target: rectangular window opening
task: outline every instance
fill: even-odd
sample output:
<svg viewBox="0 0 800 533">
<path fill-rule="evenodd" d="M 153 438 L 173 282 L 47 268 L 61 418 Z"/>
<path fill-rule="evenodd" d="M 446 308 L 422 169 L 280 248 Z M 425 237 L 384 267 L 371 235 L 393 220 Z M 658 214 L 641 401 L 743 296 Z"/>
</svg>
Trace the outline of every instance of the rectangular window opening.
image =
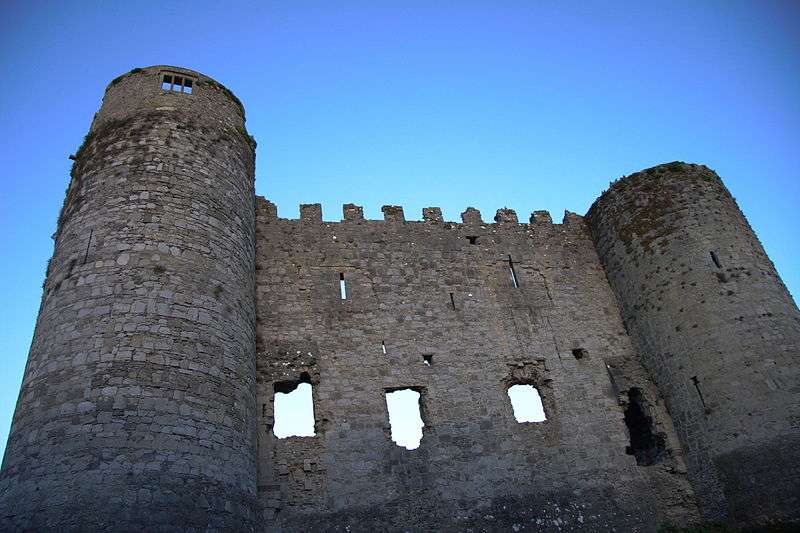
<svg viewBox="0 0 800 533">
<path fill-rule="evenodd" d="M 308 373 L 303 373 L 299 381 L 283 382 L 275 382 L 274 387 L 274 421 L 273 432 L 276 437 L 280 439 L 291 437 L 312 437 L 316 435 L 313 401 L 313 390 Z"/>
<path fill-rule="evenodd" d="M 720 261 L 715 251 L 711 250 L 713 251 L 710 251 L 710 255 L 713 261 L 717 268 L 722 268 L 721 262 Z"/>
<path fill-rule="evenodd" d="M 518 288 L 520 287 L 518 279 L 515 270 L 513 261 L 511 255 L 508 255 L 509 269 L 513 285 L 514 288 Z"/>
<path fill-rule="evenodd" d="M 541 397 L 537 388 L 530 384 L 515 384 L 508 388 L 507 393 L 511 402 L 515 419 L 519 423 L 536 423 L 547 421 Z"/>
<path fill-rule="evenodd" d="M 162 77 L 161 89 L 166 91 L 170 91 L 188 94 L 192 94 L 193 90 L 193 80 L 187 77 L 169 74 L 164 74 Z"/>
<path fill-rule="evenodd" d="M 478 243 L 478 236 L 468 236 L 466 237 L 471 245 L 477 245 Z"/>
<path fill-rule="evenodd" d="M 386 390 L 385 394 L 392 440 L 396 444 L 409 450 L 417 449 L 420 445 L 423 435 L 422 429 L 425 425 L 422 419 L 421 406 L 421 395 L 420 391 L 409 388 Z"/>
<path fill-rule="evenodd" d="M 423 362 L 428 366 L 432 366 L 433 360 L 433 354 L 423 354 Z"/>
<path fill-rule="evenodd" d="M 634 387 L 628 390 L 628 404 L 624 413 L 624 420 L 629 432 L 630 444 L 626 449 L 626 454 L 635 456 L 637 465 L 646 466 L 657 464 L 662 462 L 666 453 L 666 439 L 664 434 L 656 432 L 654 422 L 648 411 L 645 398 L 639 388 Z"/>
<path fill-rule="evenodd" d="M 346 300 L 347 298 L 347 294 L 346 283 L 344 275 L 344 273 L 340 273 L 340 279 L 339 277 L 340 285 L 340 296 L 342 300 Z"/>
<path fill-rule="evenodd" d="M 382 353 L 385 355 L 387 354 L 387 350 L 386 348 L 385 341 L 382 341 L 381 344 Z"/>
</svg>

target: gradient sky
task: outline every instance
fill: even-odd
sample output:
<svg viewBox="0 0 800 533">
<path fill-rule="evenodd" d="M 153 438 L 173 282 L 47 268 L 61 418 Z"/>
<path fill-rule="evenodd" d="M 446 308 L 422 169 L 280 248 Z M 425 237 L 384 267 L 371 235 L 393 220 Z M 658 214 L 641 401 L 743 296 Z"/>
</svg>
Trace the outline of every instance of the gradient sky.
<svg viewBox="0 0 800 533">
<path fill-rule="evenodd" d="M 381 204 L 403 204 L 408 219 L 419 219 L 422 206 L 442 206 L 446 219 L 457 221 L 465 206 L 476 206 L 489 221 L 498 207 L 511 206 L 524 220 L 533 209 L 549 209 L 559 221 L 565 208 L 582 214 L 613 179 L 656 164 L 677 160 L 707 164 L 724 178 L 795 297 L 800 293 L 800 251 L 797 244 L 800 201 L 800 3 L 767 1 L 669 2 L 404 1 L 336 2 L 160 2 L 2 2 L 0 6 L 0 157 L 2 172 L 0 183 L 0 282 L 5 303 L 0 307 L 0 447 L 5 444 L 39 304 L 46 261 L 52 253 L 51 236 L 69 177 L 69 157 L 80 144 L 109 80 L 135 67 L 157 64 L 185 65 L 213 77 L 234 91 L 246 106 L 249 130 L 258 140 L 256 190 L 278 204 L 281 217 L 297 217 L 299 202 L 323 202 L 324 219 L 340 220 L 342 203 L 362 204 L 367 218 L 381 218 Z"/>
</svg>

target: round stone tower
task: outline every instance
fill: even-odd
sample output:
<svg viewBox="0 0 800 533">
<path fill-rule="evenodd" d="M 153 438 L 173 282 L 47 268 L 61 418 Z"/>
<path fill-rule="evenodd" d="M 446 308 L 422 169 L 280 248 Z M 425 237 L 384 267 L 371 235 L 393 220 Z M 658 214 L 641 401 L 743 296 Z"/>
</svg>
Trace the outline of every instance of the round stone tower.
<svg viewBox="0 0 800 533">
<path fill-rule="evenodd" d="M 256 489 L 255 437 L 254 184 L 254 141 L 246 132 L 243 106 L 227 88 L 198 72 L 166 66 L 135 69 L 111 82 L 82 146 L 75 155 L 71 179 L 55 235 L 55 251 L 48 267 L 44 293 L 0 477 L 0 529 L 21 530 L 251 530 Z"/>
<path fill-rule="evenodd" d="M 705 166 L 675 162 L 652 168 L 618 180 L 594 203 L 586 217 L 608 277 L 621 303 L 625 324 L 666 401 L 687 453 L 687 465 L 706 518 L 741 524 L 800 518 L 800 337 L 800 313 L 742 213 L 719 177 Z"/>
</svg>

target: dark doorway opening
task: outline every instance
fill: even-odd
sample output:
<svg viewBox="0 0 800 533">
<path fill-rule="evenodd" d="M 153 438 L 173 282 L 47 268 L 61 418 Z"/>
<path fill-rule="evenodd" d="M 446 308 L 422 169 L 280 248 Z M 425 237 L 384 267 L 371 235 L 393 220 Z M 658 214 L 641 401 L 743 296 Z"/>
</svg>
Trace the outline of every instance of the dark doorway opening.
<svg viewBox="0 0 800 533">
<path fill-rule="evenodd" d="M 650 414 L 641 390 L 635 387 L 628 390 L 628 404 L 624 414 L 624 419 L 630 435 L 630 444 L 626 449 L 626 453 L 635 456 L 638 466 L 648 466 L 661 463 L 666 453 L 666 440 L 663 434 L 654 431 L 654 422 Z"/>
</svg>

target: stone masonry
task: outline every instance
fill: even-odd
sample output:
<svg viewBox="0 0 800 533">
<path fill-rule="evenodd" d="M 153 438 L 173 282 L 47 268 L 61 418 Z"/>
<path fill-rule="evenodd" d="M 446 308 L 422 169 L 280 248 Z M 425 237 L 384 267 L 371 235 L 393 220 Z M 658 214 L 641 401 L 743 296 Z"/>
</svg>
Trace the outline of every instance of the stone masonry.
<svg viewBox="0 0 800 533">
<path fill-rule="evenodd" d="M 525 224 L 507 207 L 488 217 L 469 207 L 459 223 L 444 221 L 439 207 L 424 208 L 421 221 L 408 220 L 402 206 L 383 206 L 384 220 L 364 220 L 362 206 L 345 204 L 341 222 L 324 221 L 320 204 L 303 204 L 299 221 L 279 217 L 277 206 L 254 194 L 255 143 L 245 129 L 243 106 L 229 90 L 199 72 L 168 66 L 154 66 L 125 73 L 111 83 L 84 143 L 78 150 L 48 269 L 42 302 L 0 477 L 0 529 L 26 531 L 647 531 L 717 520 L 739 527 L 800 521 L 800 313 L 738 207 L 716 174 L 701 165 L 670 163 L 619 179 L 596 201 L 585 218 L 570 212 L 556 225 L 547 211 L 534 211 Z M 420 447 L 409 451 L 391 441 L 385 393 L 406 387 L 420 393 L 424 429 Z M 312 385 L 315 437 L 275 437 L 274 394 L 291 390 L 303 381 Z M 533 385 L 541 397 L 547 421 L 516 423 L 506 390 L 516 384 Z"/>
</svg>

